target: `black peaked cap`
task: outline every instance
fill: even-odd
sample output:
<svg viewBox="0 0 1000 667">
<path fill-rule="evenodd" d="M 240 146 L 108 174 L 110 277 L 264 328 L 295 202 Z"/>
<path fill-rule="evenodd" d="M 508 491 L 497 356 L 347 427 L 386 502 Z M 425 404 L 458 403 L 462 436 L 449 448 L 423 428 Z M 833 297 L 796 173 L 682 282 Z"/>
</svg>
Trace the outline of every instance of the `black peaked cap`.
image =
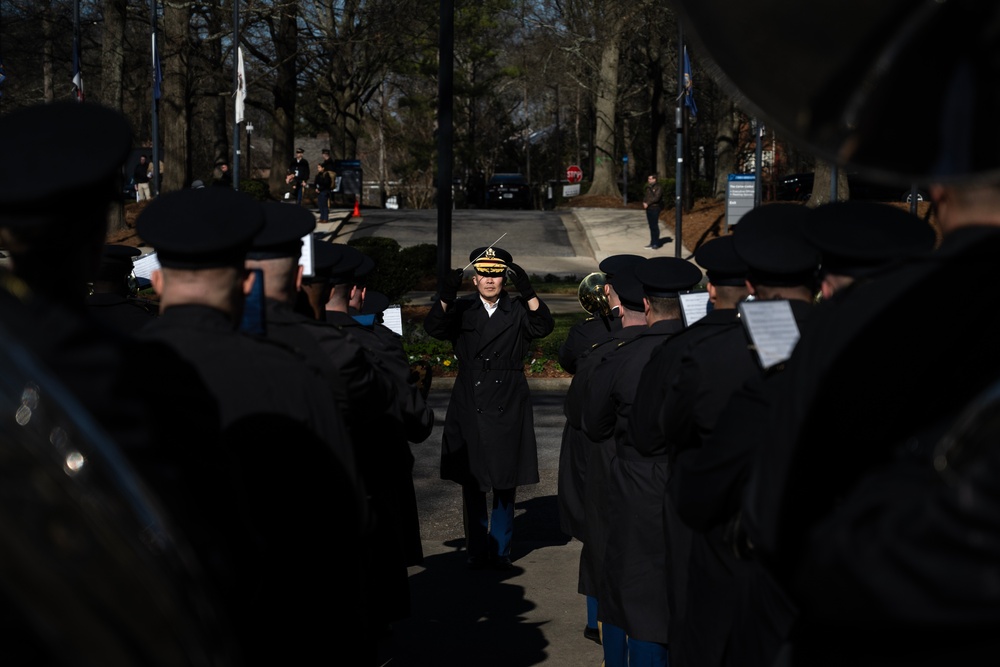
<svg viewBox="0 0 1000 667">
<path fill-rule="evenodd" d="M 637 275 L 638 268 L 650 260 L 642 258 L 642 261 L 620 270 L 615 276 L 614 289 L 623 307 L 635 311 L 644 311 L 643 299 L 644 295 L 643 285 Z"/>
<path fill-rule="evenodd" d="M 362 285 L 375 268 L 375 261 L 369 256 L 362 254 L 362 259 L 361 263 L 354 271 L 354 277 L 357 284 Z"/>
<path fill-rule="evenodd" d="M 242 265 L 254 237 L 264 225 L 264 207 L 251 197 L 228 188 L 206 188 L 195 190 L 188 189 L 168 193 L 155 198 L 137 219 L 136 230 L 140 237 L 155 248 L 160 265 L 167 267 L 192 269 Z"/>
<path fill-rule="evenodd" d="M 641 283 L 644 294 L 649 297 L 656 297 L 677 298 L 681 292 L 689 291 L 702 280 L 702 272 L 698 267 L 686 260 L 674 257 L 654 257 L 636 266 L 635 273 L 636 277 Z"/>
<path fill-rule="evenodd" d="M 0 117 L 0 219 L 0 225 L 15 228 L 68 217 L 67 201 L 77 215 L 83 210 L 104 207 L 118 195 L 123 164 L 131 146 L 131 129 L 126 117 L 115 111 L 93 103 L 57 102 L 18 109 Z M 53 168 L 57 162 L 64 168 Z"/>
<path fill-rule="evenodd" d="M 316 227 L 315 217 L 308 210 L 299 206 L 273 202 L 269 202 L 263 205 L 265 222 L 260 231 L 255 235 L 248 258 L 255 259 L 263 259 L 283 257 L 300 257 L 302 249 L 302 238 L 311 233 Z"/>
<path fill-rule="evenodd" d="M 321 279 L 337 284 L 354 283 L 354 271 L 361 265 L 364 255 L 356 248 L 343 244 L 320 240 L 315 240 L 314 245 L 314 270 L 317 279 Z"/>
<path fill-rule="evenodd" d="M 477 248 L 470 253 L 469 260 L 478 274 L 486 276 L 505 276 L 507 267 L 513 262 L 512 255 L 507 251 L 501 248 L 493 246 Z"/>
<path fill-rule="evenodd" d="M 821 251 L 823 271 L 839 274 L 860 277 L 897 261 L 925 253 L 933 249 L 936 239 L 935 232 L 929 224 L 912 214 L 887 204 L 858 201 L 845 201 L 822 205 L 813 210 L 803 229 L 806 239 Z"/>
<path fill-rule="evenodd" d="M 819 265 L 819 252 L 806 241 L 803 230 L 810 213 L 809 209 L 799 204 L 770 204 L 757 207 L 744 215 L 737 224 L 733 235 L 736 252 L 748 265 L 748 278 L 755 284 L 775 286 L 790 286 L 811 284 Z"/>
<path fill-rule="evenodd" d="M 106 244 L 102 252 L 101 261 L 97 276 L 97 280 L 114 281 L 123 279 L 132 272 L 134 265 L 132 259 L 140 255 L 141 251 L 137 247 L 115 244 Z"/>
<path fill-rule="evenodd" d="M 367 315 L 376 315 L 380 314 L 386 310 L 390 304 L 388 296 L 381 292 L 370 290 L 366 290 L 364 300 L 362 306 L 361 313 Z"/>
<path fill-rule="evenodd" d="M 631 254 L 610 255 L 599 263 L 599 270 L 605 274 L 607 282 L 611 283 L 615 275 L 625 269 L 630 268 L 640 261 L 647 259 L 642 256 Z"/>
<path fill-rule="evenodd" d="M 736 251 L 733 235 L 726 235 L 709 241 L 698 248 L 695 252 L 695 261 L 706 271 L 708 279 L 714 286 L 744 286 L 748 268 L 746 263 Z"/>
</svg>

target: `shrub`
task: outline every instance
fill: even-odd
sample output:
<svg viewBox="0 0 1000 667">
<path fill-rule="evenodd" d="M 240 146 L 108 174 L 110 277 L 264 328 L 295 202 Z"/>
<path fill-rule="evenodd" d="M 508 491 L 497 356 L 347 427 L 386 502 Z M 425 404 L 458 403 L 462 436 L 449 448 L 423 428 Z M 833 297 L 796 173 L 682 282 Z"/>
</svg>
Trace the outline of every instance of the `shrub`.
<svg viewBox="0 0 1000 667">
<path fill-rule="evenodd" d="M 402 250 L 397 240 L 381 237 L 363 237 L 350 240 L 347 244 L 356 248 L 375 261 L 375 268 L 368 279 L 368 286 L 372 289 L 384 293 L 392 303 L 399 303 L 407 292 L 412 291 L 427 274 L 434 275 L 437 246 L 430 244 L 423 244 Z"/>
<path fill-rule="evenodd" d="M 250 179 L 252 180 L 241 181 L 239 185 L 240 191 L 250 196 L 259 201 L 266 201 L 271 198 L 270 194 L 269 187 L 266 181 L 258 179 Z"/>
</svg>

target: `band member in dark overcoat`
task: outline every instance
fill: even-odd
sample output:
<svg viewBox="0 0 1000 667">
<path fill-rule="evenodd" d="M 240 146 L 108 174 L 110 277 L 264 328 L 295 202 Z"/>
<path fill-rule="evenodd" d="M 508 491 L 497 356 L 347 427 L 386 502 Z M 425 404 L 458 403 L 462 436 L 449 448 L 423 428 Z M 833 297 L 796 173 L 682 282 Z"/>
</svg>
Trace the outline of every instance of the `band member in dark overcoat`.
<svg viewBox="0 0 1000 667">
<path fill-rule="evenodd" d="M 514 263 L 509 252 L 492 246 L 474 250 L 470 256 L 476 295 L 457 297 L 463 270 L 451 271 L 423 325 L 434 338 L 451 341 L 460 366 L 449 404 L 442 441 L 441 477 L 462 484 L 468 566 L 475 569 L 491 565 L 499 569 L 510 569 L 516 486 L 539 482 L 536 443 L 528 384 L 522 371 L 532 340 L 547 336 L 555 326 L 548 307 L 537 297 L 524 270 Z M 509 270 L 520 296 L 512 299 L 504 288 Z M 492 513 L 487 510 L 486 493 L 493 490 Z"/>
</svg>

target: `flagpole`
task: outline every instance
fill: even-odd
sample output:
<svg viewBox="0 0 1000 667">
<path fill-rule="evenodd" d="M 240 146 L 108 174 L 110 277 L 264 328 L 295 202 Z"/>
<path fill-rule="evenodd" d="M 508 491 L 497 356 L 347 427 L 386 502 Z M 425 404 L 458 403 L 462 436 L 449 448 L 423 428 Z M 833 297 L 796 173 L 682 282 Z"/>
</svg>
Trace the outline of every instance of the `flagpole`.
<svg viewBox="0 0 1000 667">
<path fill-rule="evenodd" d="M 162 85 L 162 73 L 160 68 L 157 38 L 157 0 L 150 0 L 151 48 L 151 57 L 153 80 L 151 99 L 151 140 L 152 146 L 150 192 L 151 198 L 159 195 L 159 166 L 160 162 L 159 145 L 158 108 L 160 94 L 159 92 Z"/>
<path fill-rule="evenodd" d="M 233 189 L 239 191 L 239 186 L 241 139 L 239 125 L 240 119 L 235 108 L 243 101 L 238 99 L 241 93 L 241 87 L 239 65 L 239 0 L 233 0 L 233 61 L 234 65 L 233 76 L 235 94 L 234 101 L 233 146 L 233 163 L 230 171 L 232 175 Z"/>
<path fill-rule="evenodd" d="M 683 99 L 685 91 L 684 74 L 684 53 L 683 28 L 678 21 L 678 92 L 675 116 L 676 134 L 675 198 L 675 239 L 674 243 L 675 257 L 680 258 L 682 254 L 682 210 L 683 148 L 684 126 Z"/>
<path fill-rule="evenodd" d="M 80 48 L 80 0 L 74 0 L 73 7 L 73 74 L 74 94 L 77 102 L 83 102 L 84 98 L 82 83 L 82 78 Z"/>
</svg>

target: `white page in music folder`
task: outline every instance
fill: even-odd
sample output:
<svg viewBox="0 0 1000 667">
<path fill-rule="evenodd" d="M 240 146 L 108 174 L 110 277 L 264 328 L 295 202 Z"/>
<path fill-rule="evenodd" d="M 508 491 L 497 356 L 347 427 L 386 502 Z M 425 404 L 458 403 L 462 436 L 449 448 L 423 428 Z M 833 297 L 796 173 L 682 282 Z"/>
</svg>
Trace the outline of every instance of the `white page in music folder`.
<svg viewBox="0 0 1000 667">
<path fill-rule="evenodd" d="M 785 361 L 790 357 L 799 338 L 800 333 L 791 310 L 790 303 L 786 300 L 741 302 L 738 306 L 741 321 L 755 348 L 761 366 L 766 370 Z"/>
<path fill-rule="evenodd" d="M 397 305 L 388 307 L 383 313 L 383 324 L 402 337 L 403 334 L 403 326 L 401 314 L 401 307 Z"/>
<path fill-rule="evenodd" d="M 697 291 L 680 294 L 680 304 L 685 328 L 690 326 L 707 315 L 710 297 L 707 291 Z"/>
</svg>

